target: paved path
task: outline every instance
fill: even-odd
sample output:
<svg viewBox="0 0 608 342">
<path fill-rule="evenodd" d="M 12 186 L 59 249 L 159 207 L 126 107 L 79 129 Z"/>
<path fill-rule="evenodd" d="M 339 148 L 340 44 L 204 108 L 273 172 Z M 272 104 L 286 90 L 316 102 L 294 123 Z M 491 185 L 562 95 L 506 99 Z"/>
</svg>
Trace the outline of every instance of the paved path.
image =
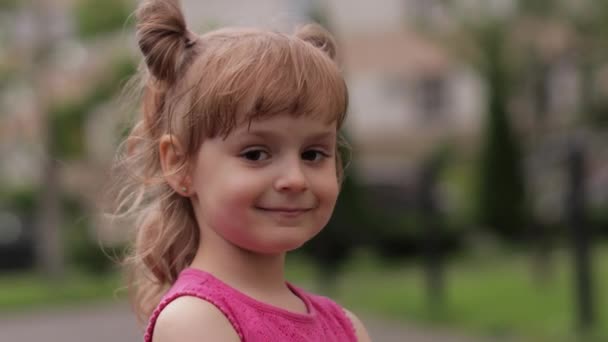
<svg viewBox="0 0 608 342">
<path fill-rule="evenodd" d="M 0 315 L 0 342 L 127 342 L 141 342 L 141 333 L 138 329 L 136 322 L 127 305 L 123 303 L 117 303 L 67 309 L 61 309 L 11 315 L 6 314 Z M 374 342 L 483 342 L 463 337 L 457 337 L 448 333 L 432 332 L 395 322 L 389 322 L 362 317 L 372 337 Z"/>
</svg>

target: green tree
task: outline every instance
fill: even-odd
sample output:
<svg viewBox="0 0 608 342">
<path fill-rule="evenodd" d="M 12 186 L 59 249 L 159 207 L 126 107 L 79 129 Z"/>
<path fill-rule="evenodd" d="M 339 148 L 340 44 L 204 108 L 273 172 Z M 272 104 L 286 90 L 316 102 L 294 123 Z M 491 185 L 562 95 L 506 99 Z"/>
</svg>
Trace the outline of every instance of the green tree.
<svg viewBox="0 0 608 342">
<path fill-rule="evenodd" d="M 479 166 L 478 211 L 479 223 L 492 229 L 504 238 L 515 239 L 523 237 L 527 223 L 526 196 L 521 151 L 511 125 L 507 105 L 510 93 L 508 69 L 504 59 L 505 53 L 504 49 L 506 37 L 505 25 L 499 24 L 490 24 L 482 30 L 480 44 L 485 62 L 482 68 L 482 74 L 486 81 L 487 89 L 487 116 L 485 122 Z"/>
<path fill-rule="evenodd" d="M 74 9 L 78 33 L 83 38 L 91 38 L 103 34 L 115 32 L 123 28 L 127 23 L 127 19 L 131 10 L 130 5 L 124 0 L 81 0 L 76 3 Z"/>
</svg>

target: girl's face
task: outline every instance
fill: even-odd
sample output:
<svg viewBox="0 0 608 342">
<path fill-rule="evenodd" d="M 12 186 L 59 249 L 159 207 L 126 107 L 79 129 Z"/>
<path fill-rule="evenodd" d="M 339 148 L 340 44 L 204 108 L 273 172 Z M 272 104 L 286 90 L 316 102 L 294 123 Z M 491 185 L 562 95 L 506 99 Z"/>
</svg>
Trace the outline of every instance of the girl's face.
<svg viewBox="0 0 608 342">
<path fill-rule="evenodd" d="M 294 118 L 288 115 L 279 115 L 272 118 L 241 124 L 227 137 L 218 137 L 205 140 L 199 150 L 192 175 L 193 205 L 202 230 L 202 239 L 205 239 L 205 232 L 209 229 L 226 241 L 240 248 L 254 252 L 268 254 L 280 253 L 297 248 L 317 234 L 327 223 L 332 213 L 339 191 L 336 169 L 336 146 L 337 140 L 336 123 L 326 124 L 323 120 L 307 117 Z"/>
</svg>

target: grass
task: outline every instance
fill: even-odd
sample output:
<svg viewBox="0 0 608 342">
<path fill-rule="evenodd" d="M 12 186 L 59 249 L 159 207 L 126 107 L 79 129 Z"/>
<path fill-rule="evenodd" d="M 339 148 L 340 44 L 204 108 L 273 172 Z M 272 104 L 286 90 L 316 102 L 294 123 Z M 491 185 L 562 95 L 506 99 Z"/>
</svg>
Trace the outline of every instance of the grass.
<svg viewBox="0 0 608 342">
<path fill-rule="evenodd" d="M 107 274 L 103 276 L 95 276 L 72 271 L 62 280 L 51 280 L 41 275 L 31 272 L 0 274 L 0 313 L 22 311 L 41 308 L 73 305 L 84 302 L 105 301 L 114 298 L 124 298 L 124 292 L 118 291 L 120 284 L 120 277 L 116 274 Z"/>
<path fill-rule="evenodd" d="M 555 252 L 553 274 L 550 279 L 539 280 L 540 276 L 533 274 L 530 259 L 523 253 L 494 253 L 482 256 L 460 258 L 450 263 L 445 276 L 446 287 L 444 304 L 434 311 L 426 298 L 423 269 L 417 264 L 383 264 L 372 256 L 366 255 L 360 256 L 350 264 L 340 277 L 333 297 L 353 310 L 390 318 L 417 322 L 424 325 L 449 327 L 475 335 L 491 336 L 508 340 L 541 342 L 550 341 L 608 341 L 608 291 L 608 269 L 602 266 L 608 265 L 608 248 L 595 249 L 594 257 L 596 327 L 587 337 L 576 334 L 576 322 L 572 267 L 570 255 L 565 251 Z M 300 266 L 306 262 L 295 259 L 296 271 L 291 274 L 294 281 L 302 281 L 308 285 L 313 274 L 311 266 Z"/>
</svg>

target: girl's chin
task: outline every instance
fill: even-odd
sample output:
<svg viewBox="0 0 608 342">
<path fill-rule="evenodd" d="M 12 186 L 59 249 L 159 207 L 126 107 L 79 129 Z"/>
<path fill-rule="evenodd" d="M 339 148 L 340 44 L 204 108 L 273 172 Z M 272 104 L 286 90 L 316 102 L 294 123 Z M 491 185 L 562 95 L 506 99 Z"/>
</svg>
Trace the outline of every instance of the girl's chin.
<svg viewBox="0 0 608 342">
<path fill-rule="evenodd" d="M 307 240 L 303 242 L 290 240 L 291 241 L 283 241 L 270 244 L 258 244 L 254 246 L 242 246 L 242 248 L 252 253 L 266 255 L 278 255 L 286 253 L 297 249 L 301 247 Z"/>
</svg>

